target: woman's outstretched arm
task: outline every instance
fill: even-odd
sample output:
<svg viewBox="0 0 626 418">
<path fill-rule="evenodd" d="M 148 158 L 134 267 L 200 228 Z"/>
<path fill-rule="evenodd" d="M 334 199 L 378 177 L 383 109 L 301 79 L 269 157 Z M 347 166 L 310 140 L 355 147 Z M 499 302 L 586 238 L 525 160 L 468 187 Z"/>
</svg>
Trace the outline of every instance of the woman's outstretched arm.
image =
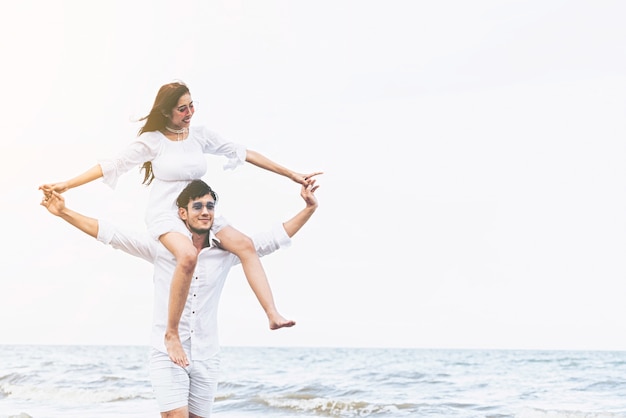
<svg viewBox="0 0 626 418">
<path fill-rule="evenodd" d="M 258 152 L 248 149 L 246 152 L 246 161 L 256 166 L 286 177 L 300 184 L 305 185 L 310 184 L 313 177 L 324 173 L 320 172 L 316 172 L 308 174 L 302 174 L 291 170 L 281 165 L 276 163 Z"/>
<path fill-rule="evenodd" d="M 69 180 L 61 182 L 53 183 L 49 183 L 39 186 L 40 190 L 47 194 L 53 191 L 60 193 L 64 192 L 75 187 L 77 187 L 95 180 L 99 178 L 103 177 L 103 172 L 100 164 L 97 164 L 91 168 L 83 173 Z"/>
</svg>

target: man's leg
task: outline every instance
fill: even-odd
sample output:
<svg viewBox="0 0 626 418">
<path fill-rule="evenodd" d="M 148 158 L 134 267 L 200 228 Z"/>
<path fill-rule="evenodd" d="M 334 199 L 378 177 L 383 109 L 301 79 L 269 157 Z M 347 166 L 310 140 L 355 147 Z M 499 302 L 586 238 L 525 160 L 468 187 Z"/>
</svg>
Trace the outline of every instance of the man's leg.
<svg viewBox="0 0 626 418">
<path fill-rule="evenodd" d="M 210 358 L 205 360 L 192 360 L 192 365 L 190 369 L 189 404 L 189 418 L 210 418 L 218 384 L 220 368 L 220 360 L 219 353 Z"/>
<path fill-rule="evenodd" d="M 161 418 L 188 418 L 195 417 L 194 415 L 189 413 L 187 407 L 183 407 L 172 411 L 162 412 L 161 413 Z"/>
<path fill-rule="evenodd" d="M 168 355 L 153 348 L 150 360 L 150 378 L 154 394 L 161 413 L 161 417 L 174 418 L 189 418 L 188 402 L 189 396 L 189 384 L 190 380 L 187 370 L 172 362 Z"/>
</svg>

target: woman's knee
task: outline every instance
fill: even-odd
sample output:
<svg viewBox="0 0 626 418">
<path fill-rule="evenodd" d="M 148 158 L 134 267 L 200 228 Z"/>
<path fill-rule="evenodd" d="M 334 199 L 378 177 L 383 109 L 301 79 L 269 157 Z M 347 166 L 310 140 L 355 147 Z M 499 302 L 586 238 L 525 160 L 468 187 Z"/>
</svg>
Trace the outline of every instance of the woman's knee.
<svg viewBox="0 0 626 418">
<path fill-rule="evenodd" d="M 195 250 L 191 251 L 187 251 L 185 250 L 180 252 L 176 258 L 177 263 L 180 267 L 184 269 L 193 271 L 195 269 L 197 262 L 197 253 Z"/>
<path fill-rule="evenodd" d="M 244 234 L 238 231 L 231 228 L 223 228 L 217 235 L 223 247 L 229 251 L 236 254 L 252 252 L 257 253 L 253 242 L 251 238 Z"/>
</svg>

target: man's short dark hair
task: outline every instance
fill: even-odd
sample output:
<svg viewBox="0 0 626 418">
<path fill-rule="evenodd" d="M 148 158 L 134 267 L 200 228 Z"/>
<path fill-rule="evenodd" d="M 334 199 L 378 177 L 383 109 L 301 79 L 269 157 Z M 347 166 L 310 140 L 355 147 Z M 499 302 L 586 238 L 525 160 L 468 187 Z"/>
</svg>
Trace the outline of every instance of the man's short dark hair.
<svg viewBox="0 0 626 418">
<path fill-rule="evenodd" d="M 177 199 L 177 206 L 180 208 L 187 208 L 188 203 L 192 200 L 202 197 L 208 194 L 210 194 L 213 198 L 216 204 L 218 200 L 217 194 L 211 189 L 211 187 L 201 180 L 193 180 L 185 187 L 179 195 Z"/>
</svg>

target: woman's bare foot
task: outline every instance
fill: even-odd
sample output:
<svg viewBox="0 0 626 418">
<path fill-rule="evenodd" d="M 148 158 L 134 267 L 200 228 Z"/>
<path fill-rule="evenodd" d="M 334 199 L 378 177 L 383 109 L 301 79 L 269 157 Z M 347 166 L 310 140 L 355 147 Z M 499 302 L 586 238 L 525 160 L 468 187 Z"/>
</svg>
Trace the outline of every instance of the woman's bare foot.
<svg viewBox="0 0 626 418">
<path fill-rule="evenodd" d="M 277 313 L 272 315 L 268 315 L 270 328 L 272 330 L 274 330 L 286 327 L 291 327 L 295 325 L 295 321 L 291 320 L 287 320 L 283 316 Z"/>
<path fill-rule="evenodd" d="M 182 367 L 185 367 L 189 365 L 188 359 L 180 341 L 180 339 L 177 333 L 170 332 L 166 332 L 165 337 L 165 346 L 169 356 L 172 361 L 176 364 Z"/>
</svg>

